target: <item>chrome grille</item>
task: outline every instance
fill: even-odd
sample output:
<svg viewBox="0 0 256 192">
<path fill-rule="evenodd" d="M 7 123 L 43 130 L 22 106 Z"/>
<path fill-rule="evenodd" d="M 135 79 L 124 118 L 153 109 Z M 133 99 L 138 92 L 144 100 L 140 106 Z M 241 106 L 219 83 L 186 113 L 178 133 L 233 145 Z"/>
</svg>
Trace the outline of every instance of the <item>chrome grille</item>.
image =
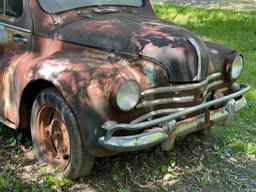
<svg viewBox="0 0 256 192">
<path fill-rule="evenodd" d="M 221 73 L 215 73 L 207 77 L 207 79 L 199 83 L 187 84 L 186 85 L 174 86 L 162 87 L 153 89 L 149 89 L 142 92 L 141 95 L 144 96 L 153 94 L 157 94 L 169 92 L 175 92 L 186 91 L 196 89 L 202 87 L 207 86 L 210 81 L 218 79 L 221 77 Z"/>
<path fill-rule="evenodd" d="M 221 79 L 222 77 L 221 73 L 214 73 L 206 78 L 203 82 L 181 85 L 176 85 L 165 87 L 155 88 L 146 90 L 141 93 L 142 98 L 142 102 L 137 105 L 136 109 L 151 108 L 156 108 L 160 106 L 163 107 L 169 105 L 175 104 L 177 105 L 181 104 L 186 106 L 186 104 L 190 105 L 194 105 L 198 102 L 197 97 L 195 93 L 192 92 L 195 91 L 200 92 L 201 98 L 200 103 L 206 102 L 207 98 L 212 94 L 212 90 L 218 90 L 224 92 L 228 90 L 228 88 L 224 86 L 225 82 Z M 138 118 L 131 122 L 132 124 L 142 122 L 148 119 L 153 118 L 160 115 L 168 115 L 173 113 L 180 112 L 188 107 L 179 107 L 176 106 L 175 108 L 159 109 L 154 110 Z M 152 99 L 157 95 L 164 94 L 168 94 L 169 92 L 175 96 L 168 98 L 164 98 Z M 185 95 L 188 91 L 190 91 L 190 95 Z"/>
</svg>

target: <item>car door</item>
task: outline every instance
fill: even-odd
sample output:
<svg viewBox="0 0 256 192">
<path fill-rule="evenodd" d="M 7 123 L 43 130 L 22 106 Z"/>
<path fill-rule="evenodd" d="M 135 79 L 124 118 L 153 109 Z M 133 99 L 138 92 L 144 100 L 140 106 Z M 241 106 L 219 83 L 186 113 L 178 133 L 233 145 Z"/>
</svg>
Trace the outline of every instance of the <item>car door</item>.
<svg viewBox="0 0 256 192">
<path fill-rule="evenodd" d="M 31 46 L 32 25 L 32 21 L 28 5 L 26 0 L 0 0 L 0 120 L 3 121 L 8 120 L 9 113 L 11 113 L 10 108 L 11 107 L 10 98 L 15 97 L 12 95 L 12 90 L 14 87 L 11 82 L 13 82 L 14 76 L 14 72 L 19 62 L 30 52 Z"/>
</svg>

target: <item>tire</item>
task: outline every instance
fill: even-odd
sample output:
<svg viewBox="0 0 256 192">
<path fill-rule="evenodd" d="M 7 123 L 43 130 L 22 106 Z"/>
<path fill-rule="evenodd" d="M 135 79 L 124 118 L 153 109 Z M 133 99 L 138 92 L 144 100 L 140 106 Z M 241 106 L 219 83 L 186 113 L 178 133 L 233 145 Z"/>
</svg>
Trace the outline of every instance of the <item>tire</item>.
<svg viewBox="0 0 256 192">
<path fill-rule="evenodd" d="M 72 111 L 71 111 L 62 95 L 54 88 L 49 88 L 41 91 L 37 96 L 33 104 L 30 123 L 32 139 L 35 149 L 39 159 L 51 167 L 53 172 L 60 177 L 66 177 L 70 179 L 75 179 L 79 177 L 88 175 L 93 167 L 94 159 L 86 150 L 83 145 L 78 123 Z"/>
</svg>

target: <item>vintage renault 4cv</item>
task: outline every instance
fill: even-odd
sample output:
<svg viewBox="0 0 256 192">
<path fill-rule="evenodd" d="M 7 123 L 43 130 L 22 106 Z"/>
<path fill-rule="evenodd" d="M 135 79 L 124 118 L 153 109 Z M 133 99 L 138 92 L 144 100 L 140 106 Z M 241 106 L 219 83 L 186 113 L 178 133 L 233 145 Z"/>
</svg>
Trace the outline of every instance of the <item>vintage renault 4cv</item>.
<svg viewBox="0 0 256 192">
<path fill-rule="evenodd" d="M 209 128 L 218 122 L 231 122 L 235 112 L 245 107 L 246 101 L 243 95 L 250 89 L 249 85 L 236 83 L 244 68 L 243 56 L 236 51 L 216 44 L 202 41 L 192 33 L 174 24 L 163 21 L 155 16 L 149 0 L 2 0 L 0 6 L 0 121 L 10 127 L 16 129 L 30 128 L 34 146 L 39 158 L 53 168 L 57 174 L 63 175 L 72 179 L 88 174 L 93 166 L 94 158 L 108 156 L 122 152 L 139 150 L 160 144 L 163 150 L 171 150 L 176 138 L 197 131 Z"/>
</svg>

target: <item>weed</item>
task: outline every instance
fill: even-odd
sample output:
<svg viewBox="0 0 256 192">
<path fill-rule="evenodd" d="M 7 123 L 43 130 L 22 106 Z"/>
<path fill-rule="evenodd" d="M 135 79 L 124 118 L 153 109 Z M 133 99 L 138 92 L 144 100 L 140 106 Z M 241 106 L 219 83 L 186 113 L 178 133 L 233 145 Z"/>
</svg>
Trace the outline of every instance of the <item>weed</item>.
<svg viewBox="0 0 256 192">
<path fill-rule="evenodd" d="M 114 173 L 113 176 L 113 180 L 120 180 L 125 174 L 125 166 L 118 162 L 115 162 L 112 167 L 112 172 Z"/>
<path fill-rule="evenodd" d="M 121 188 L 116 191 L 118 192 L 130 192 L 132 191 L 128 188 Z"/>
</svg>

